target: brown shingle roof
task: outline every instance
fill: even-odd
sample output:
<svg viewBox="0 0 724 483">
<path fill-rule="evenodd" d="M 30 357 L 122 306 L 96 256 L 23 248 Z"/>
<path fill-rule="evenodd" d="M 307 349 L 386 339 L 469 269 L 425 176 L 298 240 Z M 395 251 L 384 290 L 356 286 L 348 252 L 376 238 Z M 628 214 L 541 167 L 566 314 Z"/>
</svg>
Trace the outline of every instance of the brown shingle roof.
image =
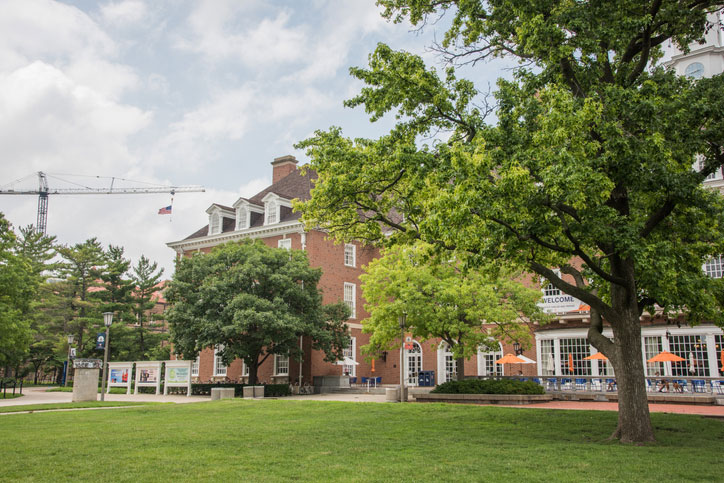
<svg viewBox="0 0 724 483">
<path fill-rule="evenodd" d="M 299 199 L 304 201 L 309 199 L 311 190 L 313 186 L 312 181 L 317 178 L 317 173 L 308 168 L 306 176 L 303 176 L 298 168 L 282 179 L 271 185 L 247 200 L 256 205 L 263 206 L 262 200 L 267 194 L 272 193 L 286 199 Z M 290 221 L 295 220 L 300 218 L 301 214 L 282 207 L 280 215 L 280 222 Z M 230 232 L 235 230 L 235 220 L 223 217 L 222 233 Z M 204 237 L 208 235 L 208 224 L 183 239 L 188 240 L 196 238 Z M 251 227 L 263 226 L 263 216 L 252 217 Z M 215 203 L 218 206 L 232 211 L 235 209 Z"/>
</svg>

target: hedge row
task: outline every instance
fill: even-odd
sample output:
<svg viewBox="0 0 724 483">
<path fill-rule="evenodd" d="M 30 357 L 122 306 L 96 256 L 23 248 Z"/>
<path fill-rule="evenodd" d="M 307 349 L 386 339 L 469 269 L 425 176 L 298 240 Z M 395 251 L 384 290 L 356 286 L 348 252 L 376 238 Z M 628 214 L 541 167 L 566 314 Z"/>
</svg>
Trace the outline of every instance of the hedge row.
<svg viewBox="0 0 724 483">
<path fill-rule="evenodd" d="M 480 380 L 474 379 L 467 379 L 458 381 L 449 381 L 438 386 L 430 392 L 441 394 L 544 394 L 546 390 L 540 385 L 531 381 L 522 381 L 514 379 L 503 379 L 499 380 L 489 379 Z"/>
</svg>

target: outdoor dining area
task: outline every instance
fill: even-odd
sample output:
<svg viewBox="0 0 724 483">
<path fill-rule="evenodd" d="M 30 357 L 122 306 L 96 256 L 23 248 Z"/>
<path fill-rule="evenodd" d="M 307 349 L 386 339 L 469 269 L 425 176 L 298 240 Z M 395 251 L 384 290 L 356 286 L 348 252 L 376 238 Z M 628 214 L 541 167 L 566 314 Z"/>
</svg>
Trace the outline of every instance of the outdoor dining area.
<svg viewBox="0 0 724 483">
<path fill-rule="evenodd" d="M 568 369 L 572 375 L 566 376 L 536 376 L 532 377 L 514 376 L 494 376 L 498 378 L 510 378 L 525 381 L 532 381 L 545 387 L 547 391 L 560 392 L 572 391 L 585 392 L 617 392 L 617 385 L 615 376 L 598 376 L 574 375 L 574 363 L 572 354 L 568 354 Z M 652 377 L 646 377 L 645 381 L 647 391 L 652 393 L 695 394 L 701 394 L 724 395 L 724 378 L 716 377 L 662 376 L 657 374 Z M 663 351 L 646 361 L 650 363 L 675 363 L 686 362 L 686 359 L 667 351 Z M 526 364 L 534 362 L 527 358 L 508 353 L 496 361 L 497 364 Z M 582 359 L 606 361 L 608 357 L 598 352 Z M 724 351 L 721 358 L 722 372 L 724 372 Z M 666 371 L 671 374 L 671 370 Z"/>
</svg>

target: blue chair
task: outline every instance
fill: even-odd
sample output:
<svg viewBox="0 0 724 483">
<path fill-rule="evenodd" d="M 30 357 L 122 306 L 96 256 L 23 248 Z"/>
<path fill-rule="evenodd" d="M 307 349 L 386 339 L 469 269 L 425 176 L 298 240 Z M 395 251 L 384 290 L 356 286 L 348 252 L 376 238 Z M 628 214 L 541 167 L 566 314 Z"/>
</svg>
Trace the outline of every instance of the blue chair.
<svg viewBox="0 0 724 483">
<path fill-rule="evenodd" d="M 578 389 L 582 390 L 586 389 L 586 379 L 582 378 L 576 378 L 575 381 L 575 389 L 580 390 Z"/>
<path fill-rule="evenodd" d="M 607 379 L 606 378 L 607 387 L 606 391 L 615 391 L 617 388 L 616 380 L 614 379 L 609 379 L 611 378 Z"/>
<path fill-rule="evenodd" d="M 357 382 L 357 377 L 350 377 L 350 384 L 356 384 Z"/>
<path fill-rule="evenodd" d="M 376 377 L 374 378 L 373 378 L 375 385 L 375 386 L 380 385 L 381 385 L 382 377 Z"/>
<path fill-rule="evenodd" d="M 715 385 L 715 381 L 711 381 L 712 393 L 716 390 L 718 394 L 724 394 L 724 381 L 718 381 Z"/>
<path fill-rule="evenodd" d="M 700 392 L 702 393 L 707 392 L 706 389 L 706 382 L 703 380 L 692 380 L 692 391 L 695 392 Z"/>
<path fill-rule="evenodd" d="M 363 384 L 367 384 L 368 380 L 368 378 L 366 377 L 361 377 L 361 383 Z"/>
<path fill-rule="evenodd" d="M 532 378 L 532 381 L 539 385 L 541 385 L 541 380 L 538 378 Z"/>
<path fill-rule="evenodd" d="M 554 378 L 551 378 L 547 379 L 547 385 L 549 390 L 555 390 L 557 385 L 557 380 Z"/>
<path fill-rule="evenodd" d="M 561 381 L 561 389 L 572 389 L 572 379 L 570 378 L 563 378 Z"/>
</svg>

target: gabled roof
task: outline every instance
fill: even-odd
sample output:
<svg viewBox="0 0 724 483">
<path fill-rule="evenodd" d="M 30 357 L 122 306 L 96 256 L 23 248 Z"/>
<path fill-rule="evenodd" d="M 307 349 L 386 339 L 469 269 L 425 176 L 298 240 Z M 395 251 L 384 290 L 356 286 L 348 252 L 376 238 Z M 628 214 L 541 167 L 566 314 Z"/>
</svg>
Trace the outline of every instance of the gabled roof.
<svg viewBox="0 0 724 483">
<path fill-rule="evenodd" d="M 273 193 L 280 197 L 288 200 L 297 199 L 304 201 L 309 200 L 311 190 L 313 186 L 313 182 L 317 177 L 317 173 L 310 169 L 307 170 L 307 174 L 303 176 L 298 168 L 285 177 L 274 183 L 250 198 L 239 198 L 254 205 L 263 206 L 263 198 L 270 193 Z M 288 208 L 282 207 L 280 214 L 280 222 L 292 221 L 300 218 L 300 213 L 295 212 Z M 223 217 L 222 233 L 234 231 L 236 227 L 235 220 L 229 218 Z M 183 239 L 187 240 L 204 237 L 208 235 L 208 224 Z M 263 225 L 263 216 L 252 217 L 250 228 Z M 225 210 L 233 211 L 235 209 L 214 203 L 210 208 L 217 206 Z M 233 204 L 238 205 L 239 201 Z"/>
</svg>

